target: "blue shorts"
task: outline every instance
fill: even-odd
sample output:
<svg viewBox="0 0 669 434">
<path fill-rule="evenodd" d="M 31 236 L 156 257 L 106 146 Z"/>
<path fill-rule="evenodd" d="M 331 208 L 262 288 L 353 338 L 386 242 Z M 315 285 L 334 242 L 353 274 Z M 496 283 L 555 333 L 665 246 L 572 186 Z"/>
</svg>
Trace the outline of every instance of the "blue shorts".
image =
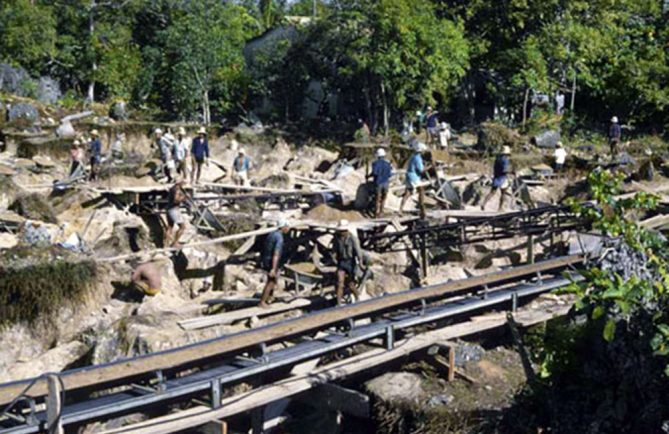
<svg viewBox="0 0 669 434">
<path fill-rule="evenodd" d="M 500 189 L 507 189 L 509 186 L 507 180 L 508 182 L 508 180 L 507 176 L 500 176 L 502 177 L 497 177 L 493 179 L 493 185 L 492 183 L 493 188 Z"/>
</svg>

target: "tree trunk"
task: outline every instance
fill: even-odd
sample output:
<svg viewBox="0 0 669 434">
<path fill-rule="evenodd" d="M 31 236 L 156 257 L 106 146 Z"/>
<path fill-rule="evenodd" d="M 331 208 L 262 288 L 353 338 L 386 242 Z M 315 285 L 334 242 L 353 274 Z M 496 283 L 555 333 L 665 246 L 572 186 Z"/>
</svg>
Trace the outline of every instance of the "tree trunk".
<svg viewBox="0 0 669 434">
<path fill-rule="evenodd" d="M 523 109 L 522 125 L 524 129 L 526 124 L 527 118 L 527 112 L 529 96 L 530 88 L 529 90 L 529 86 L 526 90 L 524 98 Z"/>
<path fill-rule="evenodd" d="M 95 80 L 96 72 L 98 68 L 97 62 L 95 60 L 95 53 L 93 53 L 93 60 L 91 68 L 91 76 L 88 87 L 87 96 L 87 100 L 91 103 L 93 103 L 95 99 Z M 94 10 L 96 6 L 95 0 L 91 1 L 89 13 L 89 36 L 92 40 L 94 36 L 95 27 L 94 16 Z"/>
<path fill-rule="evenodd" d="M 209 126 L 211 122 L 210 107 L 209 99 L 207 90 L 203 91 L 202 107 L 203 121 L 205 125 Z"/>
<path fill-rule="evenodd" d="M 388 107 L 386 89 L 382 80 L 380 85 L 381 91 L 383 110 L 383 121 L 384 133 L 384 137 L 387 137 L 389 132 L 389 111 Z"/>
<path fill-rule="evenodd" d="M 573 114 L 575 107 L 576 86 L 577 84 L 577 72 L 575 68 L 574 71 L 572 86 L 571 103 L 570 108 Z"/>
<path fill-rule="evenodd" d="M 374 123 L 373 124 L 372 102 L 370 97 L 369 88 L 365 86 L 364 91 L 364 92 L 366 107 L 367 118 L 366 121 L 372 130 L 372 134 L 373 133 Z"/>
</svg>

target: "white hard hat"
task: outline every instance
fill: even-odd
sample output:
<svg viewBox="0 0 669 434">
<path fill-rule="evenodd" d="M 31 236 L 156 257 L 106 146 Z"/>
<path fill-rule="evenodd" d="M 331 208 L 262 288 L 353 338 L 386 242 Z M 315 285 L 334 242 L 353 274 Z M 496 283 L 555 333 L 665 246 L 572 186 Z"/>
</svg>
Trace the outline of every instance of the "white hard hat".
<svg viewBox="0 0 669 434">
<path fill-rule="evenodd" d="M 93 136 L 99 136 L 99 133 L 97 129 L 94 129 L 89 133 Z"/>
<path fill-rule="evenodd" d="M 285 228 L 290 226 L 288 220 L 284 219 L 282 219 L 278 221 L 278 228 Z"/>
<path fill-rule="evenodd" d="M 156 135 L 164 133 L 163 132 L 160 128 L 156 128 L 154 131 L 154 132 Z"/>
<path fill-rule="evenodd" d="M 186 132 L 184 127 L 180 127 L 177 132 L 178 134 L 184 136 L 182 135 L 186 135 Z"/>
<path fill-rule="evenodd" d="M 244 148 L 240 148 L 238 152 L 240 154 L 241 154 L 245 155 L 246 153 L 245 149 Z"/>
<path fill-rule="evenodd" d="M 419 152 L 424 152 L 427 150 L 427 146 L 426 144 L 422 142 L 418 142 L 416 145 L 416 151 Z"/>
<path fill-rule="evenodd" d="M 618 123 L 619 121 L 618 117 L 617 116 L 613 116 L 611 119 L 611 122 L 614 123 Z"/>
<path fill-rule="evenodd" d="M 560 141 L 558 141 L 556 145 L 558 148 L 562 148 L 563 147 L 563 143 Z"/>
<path fill-rule="evenodd" d="M 75 139 L 73 143 L 74 146 L 77 146 L 81 144 L 81 142 L 77 139 Z"/>
<path fill-rule="evenodd" d="M 440 125 L 442 130 L 446 130 L 448 128 L 448 124 L 446 122 L 442 122 Z"/>
<path fill-rule="evenodd" d="M 198 131 L 198 134 L 205 134 L 206 136 L 207 132 L 205 127 L 200 127 Z"/>
<path fill-rule="evenodd" d="M 376 152 L 376 156 L 380 158 L 386 156 L 386 152 L 383 148 L 379 148 Z"/>
<path fill-rule="evenodd" d="M 504 155 L 510 155 L 511 153 L 511 148 L 508 146 L 504 146 L 501 153 Z"/>
<path fill-rule="evenodd" d="M 350 223 L 349 221 L 345 219 L 341 219 L 338 223 L 337 228 L 338 230 L 343 231 L 350 229 L 348 227 Z"/>
</svg>

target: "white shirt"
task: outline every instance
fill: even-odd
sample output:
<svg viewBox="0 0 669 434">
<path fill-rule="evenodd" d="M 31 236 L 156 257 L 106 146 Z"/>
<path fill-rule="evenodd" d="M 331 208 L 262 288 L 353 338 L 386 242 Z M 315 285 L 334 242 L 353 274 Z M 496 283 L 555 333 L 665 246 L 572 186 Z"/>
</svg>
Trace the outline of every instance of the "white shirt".
<svg viewBox="0 0 669 434">
<path fill-rule="evenodd" d="M 555 160 L 556 164 L 560 164 L 562 165 L 565 163 L 567 155 L 567 151 L 563 148 L 556 148 L 554 155 Z"/>
<path fill-rule="evenodd" d="M 174 157 L 176 161 L 181 161 L 185 160 L 186 156 L 188 155 L 189 147 L 190 140 L 184 136 L 181 140 L 177 139 L 174 143 Z"/>
<path fill-rule="evenodd" d="M 451 134 L 449 129 L 444 129 L 439 132 L 439 136 L 440 144 L 442 148 L 447 148 L 448 146 L 448 141 L 451 137 Z"/>
</svg>

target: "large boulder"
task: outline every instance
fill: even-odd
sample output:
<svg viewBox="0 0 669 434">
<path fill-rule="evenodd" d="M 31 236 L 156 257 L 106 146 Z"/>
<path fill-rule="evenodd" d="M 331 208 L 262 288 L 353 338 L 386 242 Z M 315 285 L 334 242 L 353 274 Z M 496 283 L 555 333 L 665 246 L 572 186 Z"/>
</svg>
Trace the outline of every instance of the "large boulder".
<svg viewBox="0 0 669 434">
<path fill-rule="evenodd" d="M 128 119 L 128 114 L 127 103 L 124 101 L 118 101 L 114 103 L 110 106 L 109 116 L 113 119 L 117 121 L 126 120 Z"/>
<path fill-rule="evenodd" d="M 536 146 L 540 148 L 549 149 L 554 149 L 557 145 L 561 138 L 560 130 L 548 130 L 540 133 L 532 137 L 531 142 Z"/>
<path fill-rule="evenodd" d="M 31 124 L 37 123 L 40 119 L 38 110 L 35 106 L 29 103 L 17 103 L 19 104 L 12 105 L 8 113 L 8 122 L 25 121 Z"/>
<path fill-rule="evenodd" d="M 41 77 L 37 83 L 36 98 L 39 101 L 45 104 L 54 104 L 59 101 L 62 97 L 62 93 L 60 89 L 60 84 L 54 79 L 50 77 L 46 76 L 47 77 Z"/>
<path fill-rule="evenodd" d="M 404 372 L 390 372 L 369 381 L 365 384 L 367 391 L 381 401 L 389 403 L 397 403 L 416 404 L 425 400 L 427 393 L 423 386 L 423 379 L 419 374 Z"/>
<path fill-rule="evenodd" d="M 8 64 L 2 63 L 0 66 L 0 91 L 21 96 L 25 96 L 24 82 L 31 79 L 25 70 L 21 68 L 15 68 Z"/>
<path fill-rule="evenodd" d="M 56 130 L 56 135 L 61 138 L 75 138 L 76 132 L 71 122 L 67 120 L 63 120 Z"/>
</svg>

